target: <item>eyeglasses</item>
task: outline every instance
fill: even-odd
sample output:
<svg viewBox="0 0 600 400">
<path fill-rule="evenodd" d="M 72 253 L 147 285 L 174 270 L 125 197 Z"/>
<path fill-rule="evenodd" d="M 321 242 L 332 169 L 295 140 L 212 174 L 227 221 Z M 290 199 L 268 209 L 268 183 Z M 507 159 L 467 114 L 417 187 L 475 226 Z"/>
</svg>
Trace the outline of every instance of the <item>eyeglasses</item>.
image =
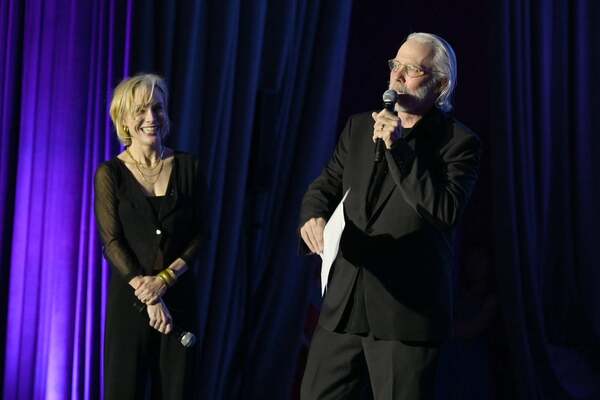
<svg viewBox="0 0 600 400">
<path fill-rule="evenodd" d="M 408 64 L 403 64 L 395 59 L 388 60 L 388 65 L 391 71 L 397 71 L 402 74 L 404 72 L 407 76 L 411 78 L 415 78 L 420 77 L 426 74 L 435 71 L 433 70 L 427 70 L 420 66 Z"/>
</svg>

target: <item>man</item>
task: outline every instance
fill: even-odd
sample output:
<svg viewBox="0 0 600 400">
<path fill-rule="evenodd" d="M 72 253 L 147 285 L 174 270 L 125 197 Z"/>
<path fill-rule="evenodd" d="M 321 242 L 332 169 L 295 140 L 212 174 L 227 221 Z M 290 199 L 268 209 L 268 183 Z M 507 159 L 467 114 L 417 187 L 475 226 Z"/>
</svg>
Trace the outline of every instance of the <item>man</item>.
<svg viewBox="0 0 600 400">
<path fill-rule="evenodd" d="M 352 188 L 344 203 L 346 226 L 341 240 L 339 253 L 333 265 L 318 324 L 313 337 L 301 389 L 301 399 L 355 399 L 369 380 L 375 399 L 433 399 L 439 343 L 450 335 L 452 310 L 451 273 L 453 232 L 477 179 L 479 162 L 479 141 L 476 135 L 449 115 L 456 78 L 456 58 L 450 45 L 438 36 L 424 33 L 412 33 L 403 44 L 394 59 L 390 61 L 390 88 L 399 94 L 395 108 L 397 114 L 386 111 L 360 114 L 350 117 L 341 135 L 333 156 L 321 174 L 310 186 L 302 201 L 300 235 L 311 253 L 320 253 L 323 249 L 323 231 L 325 224 L 346 191 Z M 374 163 L 374 141 L 381 138 L 385 144 L 384 159 Z"/>
</svg>

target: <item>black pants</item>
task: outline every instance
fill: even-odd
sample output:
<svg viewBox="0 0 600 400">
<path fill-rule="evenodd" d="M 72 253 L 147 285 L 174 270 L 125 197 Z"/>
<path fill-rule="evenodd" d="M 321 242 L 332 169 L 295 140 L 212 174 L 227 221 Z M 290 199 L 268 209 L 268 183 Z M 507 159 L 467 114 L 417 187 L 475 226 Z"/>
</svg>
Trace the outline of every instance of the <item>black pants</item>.
<svg viewBox="0 0 600 400">
<path fill-rule="evenodd" d="M 334 333 L 317 325 L 311 344 L 301 388 L 301 400 L 360 399 L 365 387 L 370 381 L 374 400 L 433 400 L 435 396 L 435 380 L 439 350 L 437 346 L 424 343 L 410 343 L 398 341 L 381 340 L 357 335 Z"/>
<path fill-rule="evenodd" d="M 132 305 L 135 297 L 131 288 L 113 280 L 110 290 L 107 318 L 105 344 L 105 366 L 104 370 L 105 400 L 146 399 L 186 399 L 195 398 L 194 369 L 196 358 L 196 347 L 186 349 L 180 345 L 174 335 L 164 335 L 149 326 L 147 314 L 138 312 Z M 174 310 L 170 310 L 175 323 L 188 329 L 185 319 L 187 312 L 182 316 Z"/>
</svg>

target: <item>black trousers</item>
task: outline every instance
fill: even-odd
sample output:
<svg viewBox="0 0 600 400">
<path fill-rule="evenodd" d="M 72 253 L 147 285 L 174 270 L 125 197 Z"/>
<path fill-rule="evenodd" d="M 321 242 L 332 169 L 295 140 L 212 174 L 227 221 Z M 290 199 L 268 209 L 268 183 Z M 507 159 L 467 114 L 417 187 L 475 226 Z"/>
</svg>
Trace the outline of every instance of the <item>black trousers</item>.
<svg viewBox="0 0 600 400">
<path fill-rule="evenodd" d="M 439 351 L 437 344 L 381 340 L 356 335 L 336 333 L 317 326 L 310 347 L 301 389 L 301 400 L 360 399 L 370 381 L 373 396 L 375 400 L 433 400 L 435 396 L 435 381 Z"/>
<path fill-rule="evenodd" d="M 174 335 L 164 335 L 149 326 L 147 314 L 138 312 L 133 305 L 135 298 L 132 288 L 112 278 L 110 289 L 106 328 L 104 382 L 106 400 L 144 399 L 167 399 L 171 400 L 195 398 L 194 369 L 196 358 L 196 347 L 186 349 L 180 345 Z M 182 316 L 175 310 L 170 310 L 175 324 L 190 329 L 185 322 L 186 313 Z"/>
</svg>

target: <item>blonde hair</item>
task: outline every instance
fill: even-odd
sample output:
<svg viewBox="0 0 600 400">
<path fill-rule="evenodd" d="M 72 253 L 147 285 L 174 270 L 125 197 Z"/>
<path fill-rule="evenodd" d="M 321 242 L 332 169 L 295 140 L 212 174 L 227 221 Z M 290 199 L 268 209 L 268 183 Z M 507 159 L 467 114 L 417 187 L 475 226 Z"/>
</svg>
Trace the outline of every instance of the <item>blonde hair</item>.
<svg viewBox="0 0 600 400">
<path fill-rule="evenodd" d="M 165 114 L 168 109 L 168 92 L 166 84 L 163 78 L 154 74 L 139 74 L 134 76 L 123 79 L 116 87 L 114 91 L 110 106 L 110 115 L 119 140 L 123 145 L 128 146 L 131 144 L 131 137 L 125 126 L 124 121 L 127 114 L 133 111 L 135 93 L 139 89 L 144 90 L 148 95 L 148 99 L 152 98 L 153 92 L 156 87 L 162 92 L 164 99 Z M 165 125 L 162 129 L 162 138 L 166 137 L 169 132 L 169 121 L 167 116 L 164 121 Z"/>
</svg>

